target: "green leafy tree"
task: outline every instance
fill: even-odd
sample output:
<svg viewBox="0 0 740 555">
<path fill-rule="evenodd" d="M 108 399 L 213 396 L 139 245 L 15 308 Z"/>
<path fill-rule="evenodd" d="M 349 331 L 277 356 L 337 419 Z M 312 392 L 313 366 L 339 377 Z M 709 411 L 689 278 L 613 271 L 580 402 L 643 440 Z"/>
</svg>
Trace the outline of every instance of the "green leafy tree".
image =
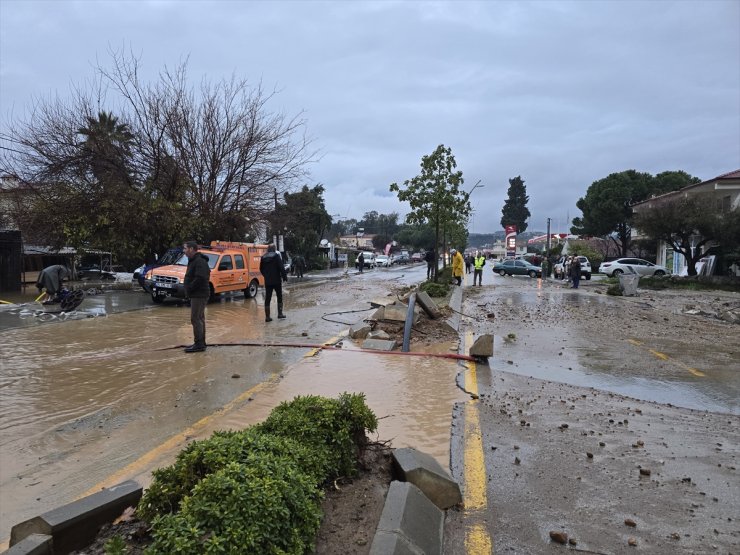
<svg viewBox="0 0 740 555">
<path fill-rule="evenodd" d="M 432 154 L 422 157 L 420 174 L 409 180 L 404 181 L 403 188 L 396 183 L 390 184 L 390 190 L 397 193 L 400 201 L 408 202 L 411 210 L 406 217 L 406 223 L 423 225 L 428 224 L 434 228 L 435 236 L 434 245 L 435 257 L 439 257 L 439 249 L 446 227 L 454 223 L 466 222 L 471 212 L 469 194 L 460 189 L 464 181 L 462 171 L 456 170 L 457 164 L 450 148 L 440 144 Z"/>
<path fill-rule="evenodd" d="M 695 193 L 678 198 L 656 199 L 650 206 L 642 208 L 635 218 L 635 225 L 641 232 L 655 240 L 663 240 L 683 255 L 687 263 L 688 276 L 696 275 L 696 263 L 703 257 L 717 252 L 720 248 L 731 249 L 740 244 L 740 208 L 723 213 L 717 209 L 715 201 L 709 193 Z"/>
<path fill-rule="evenodd" d="M 579 235 L 607 236 L 614 242 L 622 257 L 627 256 L 630 248 L 633 219 L 631 204 L 646 199 L 652 194 L 661 194 L 689 184 L 696 180 L 684 172 L 664 172 L 659 179 L 648 173 L 643 173 L 631 170 L 611 174 L 605 178 L 593 182 L 585 196 L 579 199 L 576 205 L 582 212 L 582 217 L 574 218 L 571 232 Z"/>
<path fill-rule="evenodd" d="M 284 198 L 284 204 L 278 204 L 270 218 L 270 235 L 284 235 L 285 248 L 290 254 L 302 254 L 309 263 L 317 258 L 319 242 L 331 224 L 331 218 L 326 210 L 323 197 L 324 189 L 323 185 L 319 184 L 311 188 L 304 185 L 301 190 L 295 193 L 285 193 Z"/>
<path fill-rule="evenodd" d="M 531 214 L 527 206 L 530 197 L 526 193 L 526 187 L 520 175 L 509 180 L 508 198 L 505 202 L 502 212 L 501 224 L 503 228 L 509 225 L 515 225 L 518 233 L 522 233 L 526 231 L 528 225 L 527 221 Z"/>
</svg>

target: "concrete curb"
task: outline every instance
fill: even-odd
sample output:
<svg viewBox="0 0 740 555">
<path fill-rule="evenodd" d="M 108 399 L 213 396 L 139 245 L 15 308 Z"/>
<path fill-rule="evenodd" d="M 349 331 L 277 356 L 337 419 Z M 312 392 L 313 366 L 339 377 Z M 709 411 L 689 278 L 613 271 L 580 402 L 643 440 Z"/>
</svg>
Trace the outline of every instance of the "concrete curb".
<svg viewBox="0 0 740 555">
<path fill-rule="evenodd" d="M 390 486 L 379 524 L 370 549 L 370 555 L 396 555 L 409 554 L 442 555 L 444 512 L 439 509 L 413 484 L 406 482 L 393 481 Z"/>
<path fill-rule="evenodd" d="M 11 528 L 10 549 L 4 554 L 25 555 L 46 553 L 47 551 L 38 551 L 41 547 L 42 538 L 30 539 L 35 535 L 43 535 L 51 538 L 51 542 L 42 544 L 48 546 L 48 553 L 61 554 L 85 547 L 94 539 L 102 525 L 111 522 L 129 506 L 136 506 L 142 495 L 143 488 L 135 481 L 129 480 L 45 513 L 16 525 Z"/>
<path fill-rule="evenodd" d="M 43 534 L 31 534 L 16 544 L 5 551 L 3 555 L 53 555 L 53 540 L 52 536 Z"/>
</svg>

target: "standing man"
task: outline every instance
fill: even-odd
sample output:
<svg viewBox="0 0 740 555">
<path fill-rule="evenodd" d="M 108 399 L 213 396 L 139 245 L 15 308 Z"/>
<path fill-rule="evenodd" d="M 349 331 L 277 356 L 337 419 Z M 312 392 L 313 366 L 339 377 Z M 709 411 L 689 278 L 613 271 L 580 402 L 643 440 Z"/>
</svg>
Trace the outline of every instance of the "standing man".
<svg viewBox="0 0 740 555">
<path fill-rule="evenodd" d="M 363 273 L 364 267 L 364 255 L 362 250 L 357 258 L 359 273 Z"/>
<path fill-rule="evenodd" d="M 433 249 L 428 249 L 425 254 L 425 260 L 427 264 L 427 280 L 433 279 L 435 274 L 435 257 Z"/>
<path fill-rule="evenodd" d="M 260 266 L 260 273 L 264 276 L 265 286 L 265 322 L 271 322 L 270 311 L 270 307 L 273 290 L 277 298 L 278 318 L 282 319 L 286 318 L 283 312 L 282 283 L 288 280 L 286 271 L 281 256 L 277 253 L 274 245 L 269 245 L 268 252 L 261 257 Z"/>
<path fill-rule="evenodd" d="M 573 285 L 572 286 L 573 290 L 578 288 L 581 276 L 581 264 L 580 260 L 578 256 L 574 256 L 571 263 L 570 268 L 571 276 Z"/>
<path fill-rule="evenodd" d="M 453 248 L 449 250 L 452 257 L 452 275 L 456 282 L 458 286 L 462 285 L 463 272 L 464 268 L 464 263 L 463 259 L 462 254 Z"/>
<path fill-rule="evenodd" d="M 201 352 L 206 350 L 206 333 L 205 308 L 210 296 L 210 269 L 207 257 L 198 252 L 198 244 L 194 241 L 188 241 L 183 245 L 184 251 L 188 259 L 188 264 L 184 280 L 184 288 L 191 305 L 191 322 L 193 329 L 194 343 L 184 350 L 188 353 Z"/>
<path fill-rule="evenodd" d="M 465 268 L 465 273 L 468 274 L 470 273 L 471 266 L 473 258 L 471 254 L 467 254 L 464 258 Z"/>
<path fill-rule="evenodd" d="M 298 279 L 302 279 L 304 275 L 304 272 L 306 268 L 306 262 L 304 257 L 300 254 L 293 257 L 293 263 L 295 270 L 295 274 Z"/>
<path fill-rule="evenodd" d="M 482 286 L 482 282 L 483 268 L 485 265 L 485 257 L 478 251 L 476 251 L 474 259 L 474 286 L 477 280 L 479 286 Z"/>
<path fill-rule="evenodd" d="M 46 297 L 41 304 L 48 304 L 52 303 L 62 287 L 63 280 L 67 277 L 69 273 L 67 268 L 62 265 L 53 265 L 43 269 L 40 273 L 37 281 L 36 286 L 40 293 L 45 291 Z"/>
</svg>

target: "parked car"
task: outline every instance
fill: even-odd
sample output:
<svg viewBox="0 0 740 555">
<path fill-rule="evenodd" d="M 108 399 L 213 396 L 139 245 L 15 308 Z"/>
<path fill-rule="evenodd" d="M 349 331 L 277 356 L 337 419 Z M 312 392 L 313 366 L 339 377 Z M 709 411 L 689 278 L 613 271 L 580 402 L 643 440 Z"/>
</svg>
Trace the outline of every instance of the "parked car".
<svg viewBox="0 0 740 555">
<path fill-rule="evenodd" d="M 364 268 L 375 268 L 376 264 L 375 259 L 376 261 L 376 253 L 369 251 L 363 251 L 364 263 Z M 355 259 L 355 269 L 360 269 L 358 264 L 357 259 Z"/>
<path fill-rule="evenodd" d="M 390 267 L 391 265 L 391 258 L 385 255 L 377 255 L 375 258 L 375 263 L 377 267 Z"/>
<path fill-rule="evenodd" d="M 411 257 L 411 261 L 414 262 L 420 262 L 424 261 L 425 253 L 421 252 L 413 253 Z"/>
<path fill-rule="evenodd" d="M 141 266 L 134 271 L 132 280 L 139 283 L 139 285 L 148 293 L 152 293 L 147 288 L 145 277 L 150 270 L 160 267 L 174 264 L 182 257 L 183 251 L 182 247 L 175 247 L 167 250 L 161 257 L 157 257 L 156 262 L 147 265 L 147 264 Z"/>
<path fill-rule="evenodd" d="M 669 273 L 666 267 L 654 264 L 644 259 L 632 258 L 622 258 L 602 263 L 599 269 L 609 277 L 617 276 L 624 273 L 635 273 L 641 276 L 661 276 Z"/>
<path fill-rule="evenodd" d="M 403 253 L 393 256 L 392 260 L 392 264 L 407 264 L 412 261 L 411 260 L 411 259 L 407 253 Z"/>
<path fill-rule="evenodd" d="M 581 264 L 581 277 L 587 280 L 590 280 L 592 275 L 592 269 L 591 264 L 588 258 L 584 256 L 577 256 Z M 564 265 L 567 257 L 563 256 L 558 261 L 553 267 L 553 274 L 556 279 L 561 279 L 565 278 L 564 271 Z"/>
<path fill-rule="evenodd" d="M 527 275 L 532 278 L 538 277 L 542 277 L 542 270 L 540 266 L 535 266 L 524 260 L 518 259 L 514 260 L 510 259 L 501 261 L 495 262 L 493 266 L 493 272 L 497 273 L 502 276 L 511 275 Z"/>
</svg>

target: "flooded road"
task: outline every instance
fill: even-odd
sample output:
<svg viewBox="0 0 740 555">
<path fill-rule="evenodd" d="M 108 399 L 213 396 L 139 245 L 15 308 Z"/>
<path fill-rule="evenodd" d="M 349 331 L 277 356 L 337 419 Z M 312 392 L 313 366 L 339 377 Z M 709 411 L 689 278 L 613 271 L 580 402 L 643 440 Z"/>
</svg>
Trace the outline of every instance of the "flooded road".
<svg viewBox="0 0 740 555">
<path fill-rule="evenodd" d="M 210 429 L 245 425 L 261 420 L 277 402 L 277 393 L 258 396 L 265 412 L 252 402 L 254 388 L 272 384 L 291 368 L 280 394 L 292 396 L 313 392 L 328 395 L 344 391 L 361 391 L 368 374 L 378 377 L 376 393 L 368 388 L 373 410 L 382 418 L 382 439 L 396 438 L 401 444 L 426 446 L 443 462 L 449 458 L 450 403 L 459 394 L 454 385 L 455 365 L 446 361 L 438 381 L 421 379 L 429 364 L 421 361 L 388 363 L 373 355 L 325 353 L 297 365 L 308 349 L 291 347 L 235 346 L 211 347 L 206 353 L 186 354 L 178 346 L 193 341 L 188 308 L 174 305 L 154 306 L 144 292 L 111 292 L 86 298 L 77 313 L 66 319 L 45 319 L 32 315 L 38 306 L 5 307 L 0 313 L 3 341 L 0 348 L 0 537 L 7 537 L 11 525 L 78 497 L 179 434 L 183 443 Z M 388 284 L 409 283 L 415 280 L 413 267 L 355 275 L 332 282 L 289 284 L 285 292 L 287 320 L 265 324 L 261 293 L 255 300 L 236 295 L 208 305 L 206 312 L 208 344 L 269 343 L 320 344 L 372 313 L 368 300 L 389 294 Z M 424 384 L 423 397 L 445 396 L 430 407 L 407 408 L 407 401 L 419 393 L 417 380 Z M 213 419 L 208 418 L 226 406 L 234 410 Z M 401 424 L 409 419 L 415 423 L 407 428 Z M 174 453 L 156 453 L 166 459 Z"/>
<path fill-rule="evenodd" d="M 495 355 L 488 361 L 496 369 L 538 378 L 600 389 L 645 400 L 708 411 L 740 414 L 740 335 L 736 326 L 714 319 L 700 319 L 680 313 L 675 303 L 661 302 L 656 293 L 644 292 L 640 298 L 611 297 L 593 292 L 604 287 L 592 282 L 577 291 L 566 289 L 557 282 L 495 277 L 495 292 L 470 289 L 465 310 L 473 316 L 480 312 L 495 313 L 495 323 L 463 319 L 477 333 L 495 333 Z"/>
<path fill-rule="evenodd" d="M 206 353 L 186 354 L 177 346 L 192 342 L 188 308 L 174 305 L 154 306 L 144 292 L 108 292 L 86 298 L 78 313 L 63 320 L 38 318 L 30 307 L 3 307 L 0 311 L 0 494 L 0 538 L 6 537 L 13 524 L 70 501 L 91 490 L 133 477 L 146 485 L 151 468 L 169 463 L 186 442 L 207 436 L 215 429 L 239 428 L 262 420 L 274 406 L 299 394 L 335 395 L 344 391 L 363 392 L 379 420 L 379 440 L 426 450 L 447 467 L 452 404 L 468 398 L 455 386 L 460 367 L 452 361 L 356 353 L 350 340 L 342 340 L 343 350 L 314 353 L 287 344 L 319 345 L 371 314 L 370 300 L 388 296 L 392 288 L 424 281 L 424 265 L 370 271 L 288 285 L 285 292 L 287 320 L 265 324 L 261 292 L 255 300 L 235 295 L 207 305 L 207 342 L 233 345 L 209 348 Z M 489 364 L 499 370 L 582 385 L 677 405 L 738 414 L 739 383 L 736 362 L 740 339 L 703 322 L 681 320 L 679 327 L 697 339 L 686 348 L 676 328 L 663 323 L 664 314 L 635 302 L 597 296 L 591 291 L 570 292 L 541 281 L 487 276 L 484 288 L 466 288 L 461 331 L 495 334 L 495 353 Z M 450 352 L 456 345 L 435 345 L 436 352 Z M 284 343 L 280 346 L 248 346 L 244 343 Z"/>
</svg>

